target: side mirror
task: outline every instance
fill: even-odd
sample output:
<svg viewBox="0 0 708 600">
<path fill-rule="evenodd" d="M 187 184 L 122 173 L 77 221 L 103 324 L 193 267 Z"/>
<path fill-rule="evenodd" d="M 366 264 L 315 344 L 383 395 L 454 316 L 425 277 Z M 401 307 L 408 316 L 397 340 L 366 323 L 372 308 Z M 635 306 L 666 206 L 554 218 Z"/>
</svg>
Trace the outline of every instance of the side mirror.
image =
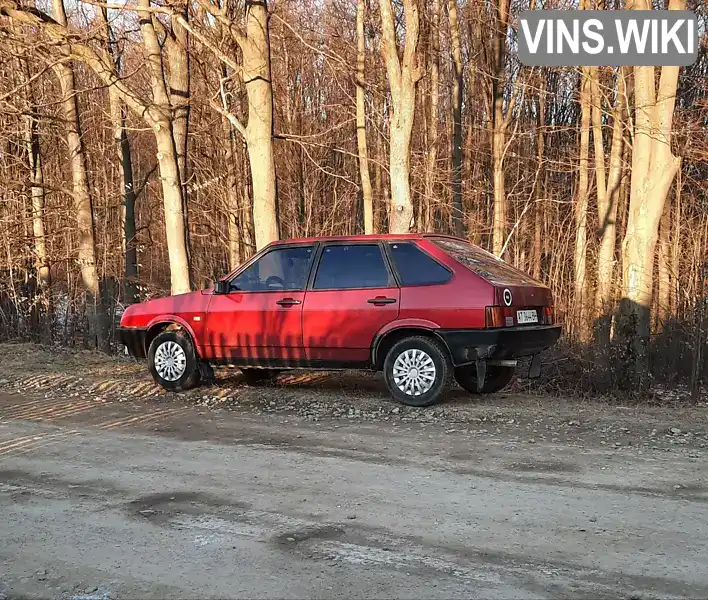
<svg viewBox="0 0 708 600">
<path fill-rule="evenodd" d="M 214 288 L 214 294 L 227 294 L 230 290 L 230 285 L 228 281 L 224 280 L 216 280 Z"/>
</svg>

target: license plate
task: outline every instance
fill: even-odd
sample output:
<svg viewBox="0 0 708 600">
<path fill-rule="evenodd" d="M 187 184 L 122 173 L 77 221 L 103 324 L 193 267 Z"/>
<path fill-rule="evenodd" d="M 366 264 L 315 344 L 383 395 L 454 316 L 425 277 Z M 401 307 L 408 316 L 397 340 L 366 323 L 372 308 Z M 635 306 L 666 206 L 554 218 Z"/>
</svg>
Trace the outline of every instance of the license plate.
<svg viewBox="0 0 708 600">
<path fill-rule="evenodd" d="M 520 324 L 538 323 L 538 318 L 536 310 L 518 310 L 517 313 L 517 322 Z"/>
</svg>

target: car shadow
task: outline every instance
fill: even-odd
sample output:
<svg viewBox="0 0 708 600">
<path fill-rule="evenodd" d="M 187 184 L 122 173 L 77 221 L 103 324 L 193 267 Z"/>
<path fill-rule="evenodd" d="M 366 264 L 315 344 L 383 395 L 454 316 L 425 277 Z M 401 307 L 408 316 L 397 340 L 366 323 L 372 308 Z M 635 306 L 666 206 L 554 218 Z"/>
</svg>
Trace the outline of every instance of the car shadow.
<svg viewBox="0 0 708 600">
<path fill-rule="evenodd" d="M 337 393 L 352 397 L 356 397 L 364 394 L 378 400 L 384 399 L 393 406 L 402 406 L 390 397 L 381 372 L 348 370 L 339 371 L 284 370 L 272 379 L 266 379 L 249 384 L 240 369 L 233 367 L 223 367 L 217 370 L 215 387 L 239 387 L 244 386 L 267 389 L 286 388 L 294 392 L 303 391 Z M 473 396 L 452 381 L 442 394 L 437 405 L 459 404 L 472 402 L 480 404 L 490 403 L 498 394 Z"/>
</svg>

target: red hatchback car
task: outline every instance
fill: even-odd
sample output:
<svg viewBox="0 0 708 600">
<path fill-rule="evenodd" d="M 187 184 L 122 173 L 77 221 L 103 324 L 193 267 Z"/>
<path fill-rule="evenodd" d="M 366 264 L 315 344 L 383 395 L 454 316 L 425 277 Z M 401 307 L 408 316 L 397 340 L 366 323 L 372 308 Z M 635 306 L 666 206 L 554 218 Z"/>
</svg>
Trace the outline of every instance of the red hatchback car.
<svg viewBox="0 0 708 600">
<path fill-rule="evenodd" d="M 244 265 L 217 282 L 214 288 L 132 305 L 123 313 L 118 337 L 134 358 L 147 358 L 151 375 L 165 389 L 177 391 L 195 387 L 201 379 L 213 378 L 212 364 L 239 366 L 249 380 L 269 377 L 282 368 L 382 370 L 391 396 L 406 405 L 425 406 L 435 403 L 452 374 L 459 385 L 473 394 L 499 391 L 511 381 L 518 357 L 533 356 L 529 376 L 540 374 L 540 353 L 558 340 L 562 327 L 555 323 L 551 290 L 482 249 L 456 237 L 412 234 L 318 238 L 281 241 L 268 245 Z"/>
</svg>

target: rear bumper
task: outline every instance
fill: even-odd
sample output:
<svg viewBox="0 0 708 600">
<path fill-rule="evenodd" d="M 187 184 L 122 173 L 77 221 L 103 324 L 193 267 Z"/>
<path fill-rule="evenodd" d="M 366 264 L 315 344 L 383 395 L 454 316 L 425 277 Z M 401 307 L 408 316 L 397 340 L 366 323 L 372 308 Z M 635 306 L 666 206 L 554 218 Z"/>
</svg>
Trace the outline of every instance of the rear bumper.
<svg viewBox="0 0 708 600">
<path fill-rule="evenodd" d="M 119 327 L 116 332 L 117 341 L 126 347 L 129 355 L 135 358 L 142 359 L 146 359 L 145 344 L 147 329 L 137 328 L 129 328 Z"/>
<path fill-rule="evenodd" d="M 560 324 L 490 329 L 440 330 L 436 331 L 445 342 L 450 350 L 454 366 L 458 366 L 471 363 L 479 358 L 498 359 L 509 359 L 538 354 L 553 345 L 559 339 L 562 329 Z"/>
</svg>

